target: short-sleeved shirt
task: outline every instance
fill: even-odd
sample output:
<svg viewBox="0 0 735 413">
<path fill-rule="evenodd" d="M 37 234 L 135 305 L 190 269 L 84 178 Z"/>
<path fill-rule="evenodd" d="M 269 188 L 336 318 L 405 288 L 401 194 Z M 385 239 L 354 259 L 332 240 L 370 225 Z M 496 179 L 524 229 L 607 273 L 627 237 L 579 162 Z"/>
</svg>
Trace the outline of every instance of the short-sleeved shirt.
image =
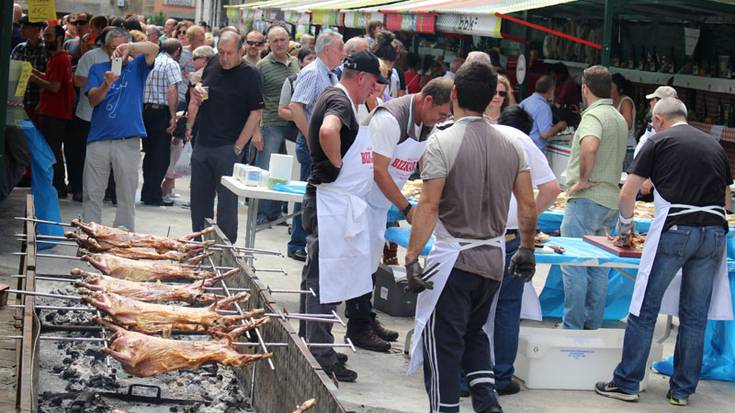
<svg viewBox="0 0 735 413">
<path fill-rule="evenodd" d="M 46 50 L 45 45 L 40 38 L 35 46 L 26 41 L 19 44 L 12 50 L 11 57 L 12 60 L 27 61 L 31 63 L 32 67 L 38 71 L 45 72 L 48 60 L 48 56 Z M 26 109 L 35 109 L 40 100 L 40 87 L 33 82 L 29 82 L 23 98 L 23 104 Z"/>
<path fill-rule="evenodd" d="M 278 117 L 278 103 L 280 99 L 284 81 L 291 75 L 296 74 L 300 71 L 300 66 L 297 58 L 292 56 L 288 56 L 288 61 L 286 65 L 279 61 L 270 53 L 256 64 L 262 75 L 263 79 L 263 98 L 265 103 L 265 107 L 263 111 L 262 126 L 267 127 L 287 126 L 288 122 Z"/>
<path fill-rule="evenodd" d="M 88 78 L 90 69 L 94 64 L 106 62 L 110 61 L 109 55 L 101 48 L 96 48 L 84 54 L 79 61 L 76 67 L 75 75 L 81 77 Z M 75 115 L 79 118 L 88 122 L 91 121 L 93 111 L 86 93 L 81 93 L 80 92 Z"/>
<path fill-rule="evenodd" d="M 543 152 L 538 148 L 530 137 L 518 129 L 509 126 L 501 125 L 493 125 L 493 127 L 507 137 L 512 139 L 521 144 L 528 164 L 530 168 L 531 180 L 534 188 L 549 182 L 555 181 L 556 178 L 548 163 L 547 159 Z M 518 229 L 519 225 L 517 215 L 517 200 L 512 195 L 507 222 L 507 229 Z"/>
<path fill-rule="evenodd" d="M 147 76 L 152 67 L 147 64 L 144 54 L 140 54 L 123 66 L 120 77 L 112 84 L 104 98 L 93 110 L 89 134 L 87 139 L 88 143 L 100 140 L 109 140 L 133 137 L 147 137 L 142 117 L 144 88 Z M 88 95 L 90 89 L 100 87 L 104 81 L 104 73 L 111 70 L 111 62 L 96 63 L 91 67 L 84 93 Z"/>
<path fill-rule="evenodd" d="M 188 90 L 189 82 L 189 74 L 195 71 L 195 68 L 193 62 L 193 56 L 192 51 L 185 47 L 184 47 L 178 62 L 181 70 L 182 77 L 185 81 L 178 84 L 179 102 L 184 102 L 186 99 L 186 94 Z"/>
<path fill-rule="evenodd" d="M 334 115 L 341 121 L 340 140 L 341 156 L 345 155 L 355 140 L 359 131 L 359 124 L 355 115 L 355 111 L 349 98 L 342 89 L 335 87 L 328 87 L 315 102 L 313 115 L 310 120 L 308 141 L 310 152 L 312 167 L 309 183 L 314 185 L 336 181 L 340 169 L 332 165 L 321 147 L 319 140 L 319 132 L 325 117 L 329 115 Z"/>
<path fill-rule="evenodd" d="M 336 77 L 323 62 L 320 58 L 316 58 L 313 62 L 303 68 L 299 73 L 295 82 L 293 95 L 291 101 L 297 103 L 303 104 L 307 122 L 311 119 L 314 109 L 316 101 L 325 89 L 336 84 Z"/>
<path fill-rule="evenodd" d="M 70 56 L 67 52 L 63 50 L 50 56 L 46 69 L 46 75 L 45 80 L 52 82 L 60 82 L 60 89 L 55 93 L 45 89 L 41 90 L 40 97 L 39 114 L 46 116 L 68 120 L 72 119 L 74 94 L 73 85 L 71 60 Z"/>
<path fill-rule="evenodd" d="M 150 103 L 154 104 L 167 105 L 167 90 L 172 85 L 176 85 L 183 82 L 180 66 L 172 57 L 163 51 L 155 58 L 154 67 L 150 72 L 147 79 L 145 88 L 144 103 Z"/>
<path fill-rule="evenodd" d="M 593 103 L 583 112 L 581 120 L 572 142 L 572 151 L 566 173 L 566 187 L 570 188 L 579 181 L 580 171 L 580 147 L 582 139 L 588 135 L 600 141 L 595 158 L 595 162 L 589 180 L 597 185 L 575 194 L 570 198 L 585 198 L 610 209 L 618 209 L 619 184 L 622 171 L 623 160 L 627 149 L 628 133 L 627 123 L 623 117 L 612 104 L 612 99 L 600 99 Z"/>
<path fill-rule="evenodd" d="M 438 131 L 429 138 L 423 158 L 422 179 L 426 181 L 434 179 L 446 179 L 439 206 L 439 218 L 449 233 L 455 238 L 476 239 L 481 240 L 495 238 L 505 233 L 511 194 L 518 175 L 529 170 L 521 144 L 501 133 L 482 117 L 472 116 L 460 119 L 447 129 Z M 480 246 L 460 252 L 455 268 L 496 280 L 501 280 L 504 272 L 502 250 L 489 246 Z"/>
<path fill-rule="evenodd" d="M 369 122 L 371 140 L 373 145 L 373 152 L 388 158 L 392 158 L 396 147 L 402 137 L 401 129 L 397 119 L 390 113 L 386 110 L 379 110 L 373 114 Z M 414 124 L 415 132 L 415 136 L 420 136 L 423 128 L 423 124 L 419 125 Z"/>
<path fill-rule="evenodd" d="M 534 94 L 523 100 L 519 105 L 530 114 L 533 120 L 533 125 L 529 135 L 537 146 L 542 150 L 546 147 L 546 140 L 541 135 L 550 130 L 553 126 L 553 116 L 551 108 L 549 104 L 544 97 L 537 93 Z"/>
<path fill-rule="evenodd" d="M 224 69 L 215 56 L 209 63 L 216 60 L 215 64 L 208 65 L 203 74 L 202 84 L 208 87 L 208 99 L 202 102 L 197 115 L 197 144 L 208 147 L 232 145 L 236 142 L 252 111 L 262 109 L 264 105 L 262 94 L 262 80 L 259 72 L 255 67 L 242 62 L 237 66 L 231 69 Z"/>
<path fill-rule="evenodd" d="M 727 154 L 724 149 L 715 138 L 689 125 L 681 123 L 652 136 L 641 150 L 630 169 L 633 174 L 646 178 L 650 178 L 657 192 L 669 203 L 699 206 L 725 206 L 725 188 L 733 182 Z M 674 225 L 693 226 L 718 226 L 728 227 L 727 221 L 713 214 L 701 212 L 674 216 L 669 215 L 665 221 L 664 231 Z M 682 210 L 673 207 L 669 214 Z"/>
</svg>

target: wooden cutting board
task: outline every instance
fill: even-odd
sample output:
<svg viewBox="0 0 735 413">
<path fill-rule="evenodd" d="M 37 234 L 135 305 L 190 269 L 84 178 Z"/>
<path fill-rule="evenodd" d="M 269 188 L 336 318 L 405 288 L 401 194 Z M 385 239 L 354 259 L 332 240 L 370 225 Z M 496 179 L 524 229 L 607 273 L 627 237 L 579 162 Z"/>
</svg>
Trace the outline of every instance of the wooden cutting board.
<svg viewBox="0 0 735 413">
<path fill-rule="evenodd" d="M 606 236 L 584 236 L 583 239 L 586 242 L 596 246 L 615 255 L 622 257 L 633 258 L 641 258 L 642 254 L 642 251 L 636 249 L 630 248 L 622 248 L 614 245 L 612 240 L 611 240 Z"/>
</svg>

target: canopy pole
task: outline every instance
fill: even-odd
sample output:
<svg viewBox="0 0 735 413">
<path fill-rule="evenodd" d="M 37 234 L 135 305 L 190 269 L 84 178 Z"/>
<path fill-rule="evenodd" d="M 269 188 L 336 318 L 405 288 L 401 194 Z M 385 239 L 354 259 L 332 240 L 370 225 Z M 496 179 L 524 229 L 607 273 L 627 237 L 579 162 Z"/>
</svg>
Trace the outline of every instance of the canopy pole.
<svg viewBox="0 0 735 413">
<path fill-rule="evenodd" d="M 603 49 L 602 45 L 574 36 L 538 25 L 512 16 L 500 13 L 495 13 L 496 17 L 516 23 L 523 25 L 530 28 L 538 30 L 572 41 L 591 47 L 598 49 Z M 611 0 L 606 0 L 606 4 L 611 3 Z"/>
<path fill-rule="evenodd" d="M 601 66 L 610 67 L 611 48 L 613 33 L 613 25 L 614 5 L 612 0 L 605 0 L 604 22 L 603 29 L 603 45 L 601 59 Z"/>
</svg>

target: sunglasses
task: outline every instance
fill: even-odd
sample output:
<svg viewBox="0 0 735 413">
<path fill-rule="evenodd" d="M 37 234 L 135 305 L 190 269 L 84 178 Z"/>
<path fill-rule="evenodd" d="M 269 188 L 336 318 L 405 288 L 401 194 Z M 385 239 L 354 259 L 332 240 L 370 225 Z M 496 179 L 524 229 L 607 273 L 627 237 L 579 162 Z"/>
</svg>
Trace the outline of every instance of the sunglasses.
<svg viewBox="0 0 735 413">
<path fill-rule="evenodd" d="M 88 24 L 88 21 L 86 20 L 79 20 L 72 23 L 72 24 L 77 26 L 81 25 L 85 25 Z"/>
<path fill-rule="evenodd" d="M 246 41 L 247 45 L 252 46 L 261 46 L 265 44 L 265 41 Z"/>
<path fill-rule="evenodd" d="M 496 91 L 496 95 L 501 96 L 499 97 L 505 98 L 507 96 L 507 92 L 505 91 Z"/>
</svg>

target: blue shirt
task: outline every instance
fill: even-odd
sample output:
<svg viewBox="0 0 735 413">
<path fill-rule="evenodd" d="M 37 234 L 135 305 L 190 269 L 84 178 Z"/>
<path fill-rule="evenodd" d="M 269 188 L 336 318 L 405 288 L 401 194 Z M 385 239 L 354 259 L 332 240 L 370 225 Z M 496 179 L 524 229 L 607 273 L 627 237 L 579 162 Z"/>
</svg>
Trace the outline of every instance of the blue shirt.
<svg viewBox="0 0 735 413">
<path fill-rule="evenodd" d="M 553 117 L 551 108 L 549 104 L 543 96 L 535 92 L 534 94 L 523 100 L 519 105 L 530 114 L 533 119 L 533 126 L 529 135 L 537 146 L 542 150 L 546 147 L 546 139 L 542 138 L 541 134 L 546 132 L 553 127 Z"/>
<path fill-rule="evenodd" d="M 93 108 L 90 129 L 87 140 L 88 143 L 100 140 L 111 140 L 137 136 L 143 138 L 147 137 L 142 115 L 144 91 L 147 77 L 152 67 L 147 65 L 144 54 L 140 54 L 123 66 L 121 75 L 111 86 L 102 102 Z M 111 61 L 94 64 L 90 69 L 85 90 L 87 95 L 92 88 L 96 88 L 104 84 L 104 73 L 111 70 Z"/>
<path fill-rule="evenodd" d="M 303 104 L 307 122 L 310 121 L 316 101 L 323 91 L 329 87 L 335 85 L 337 81 L 336 77 L 323 62 L 320 58 L 316 58 L 313 62 L 306 66 L 300 71 L 294 84 L 294 92 L 291 101 Z"/>
</svg>

